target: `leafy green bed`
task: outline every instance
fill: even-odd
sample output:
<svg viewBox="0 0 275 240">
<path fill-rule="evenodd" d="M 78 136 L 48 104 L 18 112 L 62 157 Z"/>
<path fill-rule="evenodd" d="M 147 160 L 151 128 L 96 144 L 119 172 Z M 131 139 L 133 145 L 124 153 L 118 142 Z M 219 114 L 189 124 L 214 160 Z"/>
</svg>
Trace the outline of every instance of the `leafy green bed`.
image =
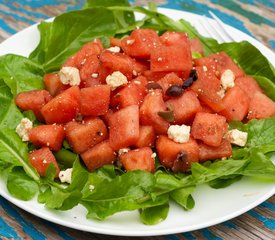
<svg viewBox="0 0 275 240">
<path fill-rule="evenodd" d="M 151 174 L 143 171 L 124 172 L 120 169 L 113 166 L 106 166 L 92 173 L 87 171 L 76 154 L 72 153 L 66 144 L 56 155 L 60 163 L 67 167 L 73 166 L 72 183 L 66 188 L 54 180 L 55 170 L 53 164 L 48 168 L 46 176 L 41 179 L 28 160 L 28 153 L 33 147 L 29 144 L 23 143 L 14 130 L 22 118 L 26 116 L 38 124 L 32 112 L 20 112 L 14 102 L 14 98 L 18 92 L 43 88 L 43 75 L 48 72 L 58 70 L 63 62 L 84 44 L 93 38 L 99 37 L 107 48 L 110 36 L 122 37 L 137 27 L 157 29 L 161 33 L 167 30 L 187 32 L 191 38 L 198 36 L 203 45 L 206 55 L 214 52 L 225 51 L 243 68 L 245 72 L 255 78 L 268 96 L 275 101 L 275 72 L 273 67 L 263 55 L 252 45 L 248 42 L 218 44 L 214 39 L 202 37 L 189 23 L 183 20 L 175 21 L 157 12 L 152 4 L 148 9 L 137 7 L 130 7 L 126 0 L 114 1 L 88 0 L 83 10 L 69 12 L 56 17 L 53 22 L 43 22 L 38 26 L 41 34 L 40 43 L 28 58 L 11 54 L 0 56 L 0 172 L 11 195 L 19 199 L 28 200 L 32 198 L 38 193 L 38 202 L 43 203 L 50 209 L 68 210 L 79 204 L 84 205 L 88 211 L 87 218 L 103 219 L 117 212 L 139 209 L 142 222 L 146 224 L 155 224 L 165 219 L 169 210 L 169 200 L 175 201 L 186 210 L 192 209 L 195 203 L 191 195 L 197 185 L 206 183 L 215 188 L 225 187 L 239 180 L 244 176 L 254 177 L 262 181 L 275 181 L 275 168 L 270 158 L 275 153 L 275 117 L 263 120 L 253 120 L 245 124 L 238 122 L 232 122 L 229 126 L 248 132 L 248 141 L 245 148 L 234 147 L 232 157 L 226 160 L 193 164 L 189 174 L 172 174 L 159 165 L 155 174 Z M 139 12 L 146 15 L 142 20 L 136 22 L 133 12 Z M 94 191 L 90 191 L 89 186 L 94 185 Z"/>
</svg>

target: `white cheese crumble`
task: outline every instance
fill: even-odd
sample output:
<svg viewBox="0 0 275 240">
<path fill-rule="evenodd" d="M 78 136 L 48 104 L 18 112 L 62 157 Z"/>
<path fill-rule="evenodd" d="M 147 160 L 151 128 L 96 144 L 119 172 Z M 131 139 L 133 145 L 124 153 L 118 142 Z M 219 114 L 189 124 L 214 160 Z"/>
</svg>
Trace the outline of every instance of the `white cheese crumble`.
<svg viewBox="0 0 275 240">
<path fill-rule="evenodd" d="M 218 96 L 222 98 L 220 99 L 224 98 L 225 94 L 225 91 L 222 87 L 217 93 Z"/>
<path fill-rule="evenodd" d="M 106 77 L 106 83 L 110 86 L 112 90 L 114 90 L 118 87 L 122 86 L 128 83 L 127 77 L 119 71 L 116 71 Z"/>
<path fill-rule="evenodd" d="M 151 158 L 155 159 L 157 155 L 155 154 L 157 153 L 153 153 L 152 155 L 151 153 Z"/>
<path fill-rule="evenodd" d="M 173 140 L 175 142 L 180 143 L 184 143 L 188 142 L 190 137 L 190 133 L 191 127 L 183 124 L 184 125 L 171 125 L 168 129 L 167 133 L 169 138 Z"/>
<path fill-rule="evenodd" d="M 248 134 L 247 132 L 244 132 L 237 129 L 231 129 L 233 130 L 229 130 L 227 134 L 227 137 L 231 143 L 239 146 L 243 146 L 242 147 L 246 145 Z"/>
<path fill-rule="evenodd" d="M 95 188 L 95 186 L 91 184 L 89 186 L 89 191 L 92 192 Z"/>
<path fill-rule="evenodd" d="M 119 53 L 121 49 L 119 48 L 121 47 L 115 46 L 113 47 L 108 48 L 105 50 L 107 50 L 114 53 Z"/>
<path fill-rule="evenodd" d="M 80 77 L 79 70 L 77 68 L 73 67 L 62 67 L 60 71 L 59 72 L 59 76 L 62 83 L 66 85 L 68 84 L 72 86 L 76 86 L 80 84 Z"/>
<path fill-rule="evenodd" d="M 23 118 L 17 126 L 16 128 L 16 132 L 22 139 L 22 141 L 29 141 L 29 132 L 32 128 L 33 127 L 33 123 L 27 118 Z"/>
<path fill-rule="evenodd" d="M 68 168 L 68 169 L 61 171 L 60 170 L 59 177 L 59 178 L 62 183 L 66 183 L 65 182 L 70 184 L 71 183 L 72 173 L 72 168 Z"/>
<path fill-rule="evenodd" d="M 92 78 L 96 78 L 100 75 L 97 73 L 92 73 L 91 77 L 92 75 Z"/>
<path fill-rule="evenodd" d="M 118 150 L 118 155 L 120 156 L 125 153 L 126 153 L 131 149 L 129 148 L 123 148 Z"/>
<path fill-rule="evenodd" d="M 127 46 L 128 45 L 132 45 L 135 41 L 134 39 L 129 39 L 127 40 L 126 41 Z"/>
<path fill-rule="evenodd" d="M 224 71 L 221 76 L 221 84 L 223 89 L 226 90 L 229 88 L 231 88 L 235 86 L 235 81 L 234 83 L 235 77 L 235 76 L 233 72 L 229 69 L 228 69 Z"/>
</svg>

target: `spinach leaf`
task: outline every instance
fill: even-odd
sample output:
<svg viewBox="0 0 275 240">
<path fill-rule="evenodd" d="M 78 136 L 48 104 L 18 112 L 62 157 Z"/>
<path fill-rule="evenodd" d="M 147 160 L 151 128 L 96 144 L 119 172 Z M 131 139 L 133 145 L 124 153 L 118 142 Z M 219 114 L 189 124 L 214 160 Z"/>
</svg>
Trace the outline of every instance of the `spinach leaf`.
<svg viewBox="0 0 275 240">
<path fill-rule="evenodd" d="M 154 225 L 159 223 L 166 219 L 168 215 L 169 209 L 169 204 L 168 202 L 158 206 L 150 207 L 143 209 L 140 210 L 140 218 L 143 223 L 147 225 Z"/>
<path fill-rule="evenodd" d="M 39 29 L 41 33 L 41 39 L 40 43 L 34 51 L 30 54 L 30 58 L 39 61 L 43 66 L 46 72 L 58 70 L 64 61 L 78 50 L 86 43 L 97 37 L 110 36 L 114 35 L 117 29 L 113 13 L 110 11 L 103 8 L 89 8 L 82 10 L 74 11 L 62 14 L 56 17 L 53 22 L 41 25 Z"/>
<path fill-rule="evenodd" d="M 37 89 L 43 89 L 43 81 L 42 77 L 44 73 L 43 69 L 41 66 L 25 57 L 20 56 L 11 54 L 8 54 L 0 57 L 0 77 L 10 89 L 11 92 L 14 96 L 20 92 L 32 90 Z"/>
<path fill-rule="evenodd" d="M 29 162 L 28 155 L 28 151 L 27 144 L 22 142 L 22 141 L 18 135 L 16 134 L 14 130 L 7 129 L 3 128 L 4 129 L 0 129 L 0 162 L 9 163 L 13 165 L 14 166 L 22 166 L 28 176 L 37 181 L 39 181 L 39 176 L 37 172 L 31 165 Z"/>
<path fill-rule="evenodd" d="M 135 24 L 135 18 L 133 13 L 128 11 L 124 11 L 116 10 L 117 11 L 113 11 L 114 16 L 117 27 L 117 29 L 124 29 Z M 87 0 L 85 5 L 83 6 L 86 8 L 97 7 L 101 7 L 120 6 L 130 6 L 129 2 L 126 0 Z"/>
<path fill-rule="evenodd" d="M 269 79 L 265 77 L 261 76 L 253 75 L 252 77 L 256 80 L 259 85 L 264 91 L 264 93 L 274 101 L 275 101 L 275 81 L 273 82 Z"/>
<path fill-rule="evenodd" d="M 0 80 L 0 100 L 1 104 L 0 113 L 0 128 L 6 128 L 15 129 L 15 128 L 21 120 L 24 117 L 16 106 L 14 102 L 13 97 L 10 91 L 10 89 L 1 78 Z"/>
<path fill-rule="evenodd" d="M 27 175 L 26 174 L 22 167 L 15 167 L 9 172 L 7 180 L 7 188 L 10 194 L 15 197 L 19 199 L 24 200 L 26 201 L 31 199 L 34 197 L 38 190 L 38 185 L 36 181 L 35 181 Z"/>
</svg>

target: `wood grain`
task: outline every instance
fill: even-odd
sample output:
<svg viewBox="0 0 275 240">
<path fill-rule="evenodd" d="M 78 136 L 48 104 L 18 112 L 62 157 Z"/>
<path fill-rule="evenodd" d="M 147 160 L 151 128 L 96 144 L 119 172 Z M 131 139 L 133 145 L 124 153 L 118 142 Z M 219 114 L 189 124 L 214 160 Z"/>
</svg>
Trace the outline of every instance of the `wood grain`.
<svg viewBox="0 0 275 240">
<path fill-rule="evenodd" d="M 85 239 L 117 239 L 121 240 L 150 239 L 165 239 L 169 240 L 184 239 L 223 239 L 227 240 L 236 239 L 262 239 L 267 240 L 275 239 L 275 197 L 273 196 L 267 201 L 250 211 L 238 217 L 226 222 L 204 229 L 191 232 L 165 236 L 137 238 L 123 237 L 116 237 L 96 234 L 79 231 L 54 224 L 34 216 L 17 207 L 0 197 L 0 239 Z M 275 31 L 274 26 L 275 16 L 274 12 L 275 4 L 273 0 L 269 1 L 259 0 L 250 1 L 238 0 L 225 1 L 211 0 L 175 1 L 155 0 L 154 2 L 162 7 L 166 7 L 191 11 L 195 13 L 208 15 L 208 10 L 212 11 L 218 16 L 222 18 L 224 22 L 233 26 L 253 36 L 271 48 L 275 49 Z M 82 7 L 84 0 L 55 1 L 51 0 L 44 1 L 40 0 L 32 1 L 14 1 L 0 0 L 0 42 L 6 39 L 13 34 L 35 23 L 69 10 L 78 9 Z M 144 0 L 131 1 L 136 5 L 144 5 L 150 1 Z"/>
</svg>

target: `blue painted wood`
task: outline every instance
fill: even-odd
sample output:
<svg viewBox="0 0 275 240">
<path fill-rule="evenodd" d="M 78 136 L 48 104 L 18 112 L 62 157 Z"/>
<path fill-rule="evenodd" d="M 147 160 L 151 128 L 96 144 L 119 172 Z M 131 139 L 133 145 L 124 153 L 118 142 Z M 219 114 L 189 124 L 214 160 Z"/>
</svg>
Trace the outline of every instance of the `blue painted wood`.
<svg viewBox="0 0 275 240">
<path fill-rule="evenodd" d="M 56 8 L 61 8 L 65 11 L 80 9 L 83 5 L 85 1 L 69 0 L 34 0 L 36 1 L 24 0 L 14 1 L 0 0 L 0 31 L 6 32 L 7 36 L 16 33 L 18 29 L 8 23 L 7 19 L 11 19 L 25 26 L 29 25 L 41 20 L 49 18 L 52 14 L 46 14 L 45 11 L 41 11 L 42 8 L 56 6 Z M 244 15 L 249 22 L 256 25 L 265 24 L 273 27 L 275 23 L 266 16 L 262 16 L 249 10 L 239 9 L 236 8 L 236 2 L 232 0 L 228 1 L 215 0 L 211 0 L 206 3 L 198 0 L 171 0 L 167 1 L 161 0 L 154 0 L 159 6 L 176 9 L 190 11 L 199 14 L 204 14 L 209 17 L 208 9 L 212 11 L 226 23 L 238 29 L 251 35 L 253 34 L 244 22 L 232 15 L 230 11 L 235 11 Z M 0 206 L 7 215 L 10 215 L 11 219 L 21 225 L 23 231 L 30 237 L 34 239 L 46 239 L 46 236 L 32 225 L 32 223 L 25 219 L 17 208 L 0 196 Z M 208 239 L 222 239 L 215 234 L 212 227 L 188 233 L 169 235 L 164 237 L 164 239 L 172 240 L 183 239 L 197 239 L 201 238 Z M 0 218 L 0 237 L 17 239 L 21 239 L 16 229 L 10 225 L 1 215 Z M 255 210 L 251 210 L 247 214 L 263 224 L 263 226 L 271 230 L 275 230 L 275 222 L 274 218 L 266 217 Z M 47 221 L 41 220 L 44 225 L 54 230 L 59 238 L 68 240 L 77 239 L 70 235 L 66 229 Z M 237 2 L 254 6 L 263 5 L 271 11 L 275 11 L 275 1 L 261 0 L 238 0 Z M 233 220 L 222 223 L 221 226 L 229 230 L 237 230 L 239 225 Z M 264 202 L 259 207 L 271 211 L 275 211 L 275 205 L 270 202 Z M 274 36 L 266 41 L 275 50 L 275 39 Z M 147 1 L 137 0 L 132 0 L 131 2 L 138 5 Z M 99 235 L 95 238 L 101 239 Z M 82 234 L 80 232 L 74 234 Z M 231 5 L 233 9 L 230 10 Z M 226 7 L 228 11 L 225 12 Z"/>
</svg>

